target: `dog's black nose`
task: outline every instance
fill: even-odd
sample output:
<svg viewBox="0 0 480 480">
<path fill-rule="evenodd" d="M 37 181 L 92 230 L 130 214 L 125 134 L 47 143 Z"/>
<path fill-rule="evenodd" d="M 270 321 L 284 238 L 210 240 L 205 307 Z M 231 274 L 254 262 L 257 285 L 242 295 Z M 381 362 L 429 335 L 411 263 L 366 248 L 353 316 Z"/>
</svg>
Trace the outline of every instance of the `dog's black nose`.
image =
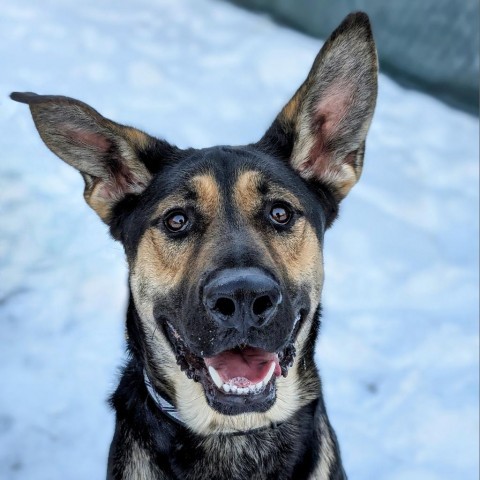
<svg viewBox="0 0 480 480">
<path fill-rule="evenodd" d="M 236 329 L 242 331 L 249 327 L 261 327 L 266 325 L 272 318 L 282 300 L 280 288 L 277 282 L 257 268 L 243 268 L 239 269 L 224 269 L 203 287 L 203 302 L 207 311 L 216 322 L 222 326 Z"/>
</svg>

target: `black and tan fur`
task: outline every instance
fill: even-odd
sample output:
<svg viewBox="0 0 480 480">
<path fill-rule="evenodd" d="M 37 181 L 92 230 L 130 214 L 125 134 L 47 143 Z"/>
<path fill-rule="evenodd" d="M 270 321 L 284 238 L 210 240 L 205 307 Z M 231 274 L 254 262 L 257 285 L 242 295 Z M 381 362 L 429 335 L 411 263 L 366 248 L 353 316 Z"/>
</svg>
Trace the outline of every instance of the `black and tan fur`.
<svg viewBox="0 0 480 480">
<path fill-rule="evenodd" d="M 45 143 L 55 154 L 80 171 L 85 181 L 85 200 L 109 226 L 113 237 L 123 243 L 129 266 L 130 299 L 127 318 L 129 360 L 111 401 L 117 420 L 108 463 L 108 479 L 237 479 L 345 479 L 335 435 L 329 423 L 322 397 L 320 380 L 314 361 L 314 347 L 320 320 L 320 303 L 323 280 L 323 234 L 337 216 L 338 205 L 360 177 L 367 133 L 375 106 L 377 86 L 377 58 L 367 15 L 358 13 L 348 16 L 321 49 L 307 78 L 259 142 L 245 146 L 182 150 L 135 129 L 114 123 L 83 103 L 67 97 L 14 93 L 12 99 L 29 104 L 36 127 Z M 279 376 L 265 398 L 237 403 L 215 390 L 206 378 L 202 358 L 247 345 L 279 353 L 283 376 Z M 233 327 L 222 324 L 205 305 L 205 289 L 220 272 L 242 270 L 259 272 L 275 283 L 281 299 L 265 325 L 256 317 L 257 325 L 237 316 Z M 164 414 L 150 397 L 143 381 L 145 369 L 156 390 L 176 406 L 184 424 L 179 424 Z M 189 222 L 181 233 L 171 232 L 165 221 L 176 210 Z M 288 223 L 279 225 L 271 219 L 276 204 L 288 213 Z"/>
</svg>

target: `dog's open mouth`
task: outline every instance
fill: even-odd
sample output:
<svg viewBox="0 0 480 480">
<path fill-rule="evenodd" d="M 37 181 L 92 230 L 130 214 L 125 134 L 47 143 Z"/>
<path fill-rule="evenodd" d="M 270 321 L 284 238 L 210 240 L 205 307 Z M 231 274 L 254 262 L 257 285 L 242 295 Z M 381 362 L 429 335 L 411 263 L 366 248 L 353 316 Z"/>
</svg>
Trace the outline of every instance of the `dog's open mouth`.
<svg viewBox="0 0 480 480">
<path fill-rule="evenodd" d="M 202 384 L 207 400 L 211 407 L 222 413 L 232 415 L 254 411 L 260 412 L 268 410 L 275 403 L 276 391 L 276 379 L 281 376 L 286 377 L 295 357 L 295 349 L 293 341 L 279 352 L 270 352 L 254 346 L 242 345 L 224 351 L 216 355 L 208 357 L 202 357 L 195 354 L 190 350 L 173 326 L 167 322 L 167 335 L 173 347 L 178 364 L 189 378 Z"/>
<path fill-rule="evenodd" d="M 266 351 L 255 347 L 246 346 L 225 351 L 215 356 L 203 359 L 206 365 L 210 376 L 217 388 L 228 394 L 235 395 L 256 395 L 263 391 L 269 383 L 282 374 L 278 355 Z"/>
</svg>

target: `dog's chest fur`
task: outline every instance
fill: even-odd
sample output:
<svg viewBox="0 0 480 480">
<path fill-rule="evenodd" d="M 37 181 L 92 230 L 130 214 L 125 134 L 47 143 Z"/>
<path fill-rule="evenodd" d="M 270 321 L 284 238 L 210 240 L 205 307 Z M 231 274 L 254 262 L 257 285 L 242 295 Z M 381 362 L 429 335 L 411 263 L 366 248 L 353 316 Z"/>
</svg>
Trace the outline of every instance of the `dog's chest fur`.
<svg viewBox="0 0 480 480">
<path fill-rule="evenodd" d="M 324 414 L 318 414 L 324 407 L 315 401 L 300 410 L 292 419 L 277 426 L 242 435 L 235 434 L 199 436 L 174 423 L 147 400 L 135 410 L 142 415 L 118 422 L 110 458 L 109 479 L 139 479 L 223 480 L 227 479 L 240 480 L 337 479 L 344 479 L 340 460 L 337 456 L 336 440 Z M 313 446 L 319 443 L 323 446 L 322 452 Z M 143 396 L 145 392 L 139 391 L 139 396 Z M 154 436 L 145 432 L 155 432 Z"/>
</svg>

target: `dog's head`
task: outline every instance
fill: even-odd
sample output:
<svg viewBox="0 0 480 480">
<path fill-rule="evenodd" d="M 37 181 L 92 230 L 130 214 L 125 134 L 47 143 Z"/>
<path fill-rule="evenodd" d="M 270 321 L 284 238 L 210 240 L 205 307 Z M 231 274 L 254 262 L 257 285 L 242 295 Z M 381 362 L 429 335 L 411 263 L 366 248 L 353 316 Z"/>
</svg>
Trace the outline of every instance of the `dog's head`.
<svg viewBox="0 0 480 480">
<path fill-rule="evenodd" d="M 367 16 L 361 13 L 348 16 L 321 49 L 305 82 L 286 105 L 261 140 L 248 146 L 182 150 L 139 131 L 110 121 L 82 102 L 64 97 L 14 93 L 12 99 L 29 104 L 37 129 L 51 151 L 80 171 L 85 181 L 85 200 L 110 227 L 112 235 L 123 243 L 130 268 L 130 285 L 134 308 L 130 315 L 129 333 L 132 347 L 158 388 L 166 388 L 189 425 L 196 430 L 253 425 L 285 419 L 303 404 L 319 396 L 319 385 L 312 359 L 323 278 L 322 245 L 324 232 L 336 217 L 338 205 L 359 178 L 362 169 L 365 141 L 376 99 L 377 58 Z M 242 417 L 242 423 L 231 418 Z"/>
</svg>

